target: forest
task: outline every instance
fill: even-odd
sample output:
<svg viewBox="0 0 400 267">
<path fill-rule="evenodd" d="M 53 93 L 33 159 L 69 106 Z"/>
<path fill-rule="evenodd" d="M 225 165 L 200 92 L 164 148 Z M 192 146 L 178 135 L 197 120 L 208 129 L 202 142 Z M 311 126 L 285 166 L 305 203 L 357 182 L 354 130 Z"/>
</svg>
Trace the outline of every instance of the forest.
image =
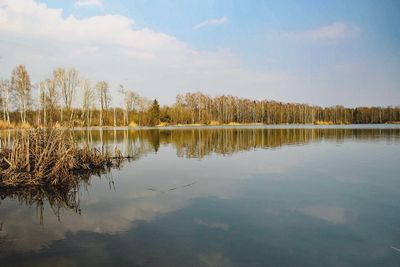
<svg viewBox="0 0 400 267">
<path fill-rule="evenodd" d="M 14 68 L 9 79 L 1 79 L 0 84 L 0 128 L 7 128 L 52 127 L 130 126 L 202 125 L 277 124 L 347 124 L 400 123 L 400 106 L 377 107 L 360 107 L 350 108 L 339 105 L 328 107 L 298 103 L 287 103 L 270 100 L 255 100 L 227 95 L 211 96 L 198 92 L 181 94 L 177 95 L 175 103 L 161 106 L 156 99 L 151 100 L 122 85 L 117 88 L 118 96 L 112 92 L 109 84 L 105 81 L 99 81 L 94 84 L 84 77 L 74 68 L 57 68 L 46 78 L 36 84 L 32 84 L 28 71 L 24 65 L 20 65 Z M 123 99 L 123 105 L 118 107 L 111 105 L 113 96 Z"/>
</svg>

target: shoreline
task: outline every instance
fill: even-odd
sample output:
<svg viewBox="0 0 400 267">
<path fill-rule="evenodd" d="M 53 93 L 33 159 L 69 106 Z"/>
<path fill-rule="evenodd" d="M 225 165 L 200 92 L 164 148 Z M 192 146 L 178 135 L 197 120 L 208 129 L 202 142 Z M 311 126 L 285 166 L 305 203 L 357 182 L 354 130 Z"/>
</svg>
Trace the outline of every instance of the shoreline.
<svg viewBox="0 0 400 267">
<path fill-rule="evenodd" d="M 115 126 L 98 126 L 84 127 L 80 126 L 74 127 L 56 127 L 50 128 L 40 127 L 40 129 L 65 130 L 108 130 L 106 131 L 115 130 L 150 130 L 157 129 L 161 130 L 186 129 L 216 129 L 221 128 L 225 129 L 230 128 L 256 128 L 263 129 L 261 128 L 270 129 L 299 129 L 303 128 L 312 129 L 347 129 L 365 129 L 372 128 L 370 129 L 384 128 L 386 129 L 391 128 L 395 129 L 400 128 L 400 123 L 393 123 L 371 124 L 263 124 L 258 123 L 254 124 L 221 124 L 217 125 L 197 124 L 188 124 L 168 125 L 146 126 Z M 6 128 L 0 129 L 0 131 L 16 131 L 37 129 L 39 128 L 32 127 L 30 128 Z"/>
</svg>

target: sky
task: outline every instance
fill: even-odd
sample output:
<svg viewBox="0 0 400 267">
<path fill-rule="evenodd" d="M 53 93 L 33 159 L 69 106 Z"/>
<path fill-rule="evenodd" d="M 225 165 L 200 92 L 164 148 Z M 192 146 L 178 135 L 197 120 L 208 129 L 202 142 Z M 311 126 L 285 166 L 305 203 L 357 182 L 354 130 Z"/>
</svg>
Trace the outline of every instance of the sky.
<svg viewBox="0 0 400 267">
<path fill-rule="evenodd" d="M 114 100 L 113 105 L 120 105 L 122 100 L 118 93 L 119 84 L 151 99 L 157 98 L 162 104 L 172 104 L 178 93 L 201 91 L 212 96 L 227 94 L 249 98 L 313 104 L 324 106 L 340 104 L 350 107 L 400 105 L 400 0 L 346 0 L 341 1 L 285 0 L 246 1 L 236 0 L 153 0 L 56 0 L 0 0 L 0 78 L 9 78 L 12 69 L 19 64 L 24 64 L 30 73 L 32 82 L 36 83 L 50 76 L 53 69 L 60 67 L 74 67 L 94 84 L 100 80 L 108 80 Z"/>
</svg>

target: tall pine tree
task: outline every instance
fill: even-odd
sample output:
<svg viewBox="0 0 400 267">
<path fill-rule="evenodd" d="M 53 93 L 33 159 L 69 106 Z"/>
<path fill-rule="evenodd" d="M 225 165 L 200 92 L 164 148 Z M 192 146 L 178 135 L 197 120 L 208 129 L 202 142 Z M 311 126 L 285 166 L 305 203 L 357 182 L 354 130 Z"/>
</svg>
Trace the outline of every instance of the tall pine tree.
<svg viewBox="0 0 400 267">
<path fill-rule="evenodd" d="M 149 124 L 150 126 L 154 126 L 159 124 L 160 116 L 160 107 L 158 102 L 155 98 L 149 110 Z"/>
</svg>

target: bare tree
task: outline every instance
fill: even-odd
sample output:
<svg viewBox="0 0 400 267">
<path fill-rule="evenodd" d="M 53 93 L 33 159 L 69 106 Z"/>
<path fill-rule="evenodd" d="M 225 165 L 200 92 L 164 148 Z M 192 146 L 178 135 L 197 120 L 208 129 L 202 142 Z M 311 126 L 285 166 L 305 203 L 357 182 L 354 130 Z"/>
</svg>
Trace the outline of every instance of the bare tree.
<svg viewBox="0 0 400 267">
<path fill-rule="evenodd" d="M 0 82 L 0 94 L 2 107 L 3 113 L 3 121 L 7 121 L 8 124 L 10 124 L 9 106 L 10 96 L 10 90 L 11 85 L 9 81 L 5 80 L 1 81 Z"/>
<path fill-rule="evenodd" d="M 100 105 L 100 126 L 103 126 L 103 114 L 104 110 L 108 109 L 110 101 L 111 101 L 111 97 L 109 93 L 109 86 L 107 82 L 103 81 L 99 81 L 96 85 L 96 89 L 98 94 L 98 97 Z"/>
<path fill-rule="evenodd" d="M 63 109 L 70 113 L 70 123 L 73 118 L 73 111 L 72 107 L 73 101 L 75 94 L 76 88 L 79 83 L 79 75 L 77 70 L 73 68 L 67 70 L 64 68 L 57 68 L 53 73 L 55 81 L 61 95 L 62 100 L 64 108 L 61 106 L 61 122 L 63 122 Z"/>
<path fill-rule="evenodd" d="M 143 113 L 145 113 L 149 108 L 152 103 L 152 101 L 144 97 L 139 97 L 137 101 L 139 117 L 138 122 L 140 127 L 142 124 L 142 117 Z"/>
<path fill-rule="evenodd" d="M 94 91 L 91 85 L 89 80 L 83 79 L 85 80 L 81 80 L 81 87 L 83 91 L 83 100 L 82 107 L 83 111 L 82 115 L 87 126 L 91 127 L 92 115 L 92 109 L 94 105 L 95 96 L 96 96 Z"/>
<path fill-rule="evenodd" d="M 129 114 L 133 111 L 134 111 L 136 106 L 138 106 L 138 104 L 140 101 L 140 96 L 135 92 L 131 90 L 127 89 L 125 89 L 121 84 L 119 92 L 122 93 L 123 97 L 124 105 L 124 124 L 127 125 L 129 124 Z"/>
<path fill-rule="evenodd" d="M 40 107 L 42 111 L 43 117 L 43 121 L 44 125 L 49 125 L 47 124 L 53 125 L 53 119 L 55 112 L 56 111 L 58 102 L 59 94 L 57 90 L 56 82 L 53 78 L 49 78 L 39 83 L 39 95 Z"/>
<path fill-rule="evenodd" d="M 62 94 L 62 92 L 66 91 L 66 86 L 67 88 L 66 81 L 66 73 L 65 68 L 58 68 L 53 71 L 53 79 L 55 80 L 57 88 L 59 93 Z M 60 109 L 61 123 L 63 123 L 63 110 L 64 112 L 65 99 L 63 99 L 63 101 L 64 103 L 62 103 Z"/>
<path fill-rule="evenodd" d="M 200 92 L 181 94 L 176 97 L 176 102 L 171 106 L 157 107 L 153 102 L 153 109 L 149 108 L 151 104 L 149 100 L 140 96 L 133 91 L 120 86 L 120 91 L 123 97 L 123 124 L 128 125 L 131 119 L 130 115 L 134 114 L 140 126 L 159 121 L 151 119 L 160 117 L 162 122 L 189 123 L 226 123 L 235 122 L 239 123 L 296 124 L 313 123 L 317 124 L 378 123 L 391 123 L 400 121 L 400 106 L 376 107 L 363 107 L 349 108 L 339 105 L 328 107 L 322 107 L 299 103 L 286 103 L 268 100 L 255 100 L 227 95 L 211 97 Z M 82 118 L 85 125 L 92 126 L 92 115 L 96 101 L 100 106 L 100 126 L 110 123 L 113 115 L 114 126 L 122 122 L 118 118 L 119 109 L 115 107 L 112 115 L 109 109 L 111 98 L 108 84 L 104 81 L 98 82 L 94 88 L 87 79 L 80 82 L 78 72 L 73 68 L 69 69 L 61 68 L 54 70 L 52 77 L 44 80 L 38 84 L 38 96 L 35 102 L 31 102 L 31 94 L 32 88 L 28 72 L 23 65 L 19 65 L 12 72 L 10 81 L 0 81 L 0 109 L 3 113 L 2 119 L 10 124 L 10 120 L 19 114 L 21 123 L 27 123 L 27 112 L 30 108 L 29 116 L 37 116 L 39 125 L 53 125 L 53 118 L 58 117 L 60 106 L 61 122 L 67 121 L 64 117 L 69 117 L 69 122 L 73 122 L 74 116 L 75 95 L 78 85 L 82 91 Z"/>
<path fill-rule="evenodd" d="M 11 87 L 16 98 L 18 103 L 18 107 L 20 114 L 20 118 L 22 123 L 26 123 L 26 112 L 29 106 L 31 98 L 31 87 L 30 78 L 28 73 L 24 65 L 18 65 L 12 72 L 11 83 Z"/>
<path fill-rule="evenodd" d="M 46 90 L 46 80 L 42 81 L 41 81 L 38 86 L 39 88 L 39 92 L 38 99 L 39 97 L 38 121 L 38 125 L 47 125 L 47 115 Z M 41 114 L 43 115 L 43 119 L 42 120 Z"/>
<path fill-rule="evenodd" d="M 70 121 L 72 121 L 74 113 L 74 111 L 72 107 L 74 98 L 75 96 L 76 89 L 80 82 L 79 75 L 78 71 L 74 68 L 70 68 L 67 73 L 68 83 L 68 89 L 66 93 L 65 99 L 67 100 L 66 103 L 68 103 L 67 108 L 70 112 Z"/>
</svg>

